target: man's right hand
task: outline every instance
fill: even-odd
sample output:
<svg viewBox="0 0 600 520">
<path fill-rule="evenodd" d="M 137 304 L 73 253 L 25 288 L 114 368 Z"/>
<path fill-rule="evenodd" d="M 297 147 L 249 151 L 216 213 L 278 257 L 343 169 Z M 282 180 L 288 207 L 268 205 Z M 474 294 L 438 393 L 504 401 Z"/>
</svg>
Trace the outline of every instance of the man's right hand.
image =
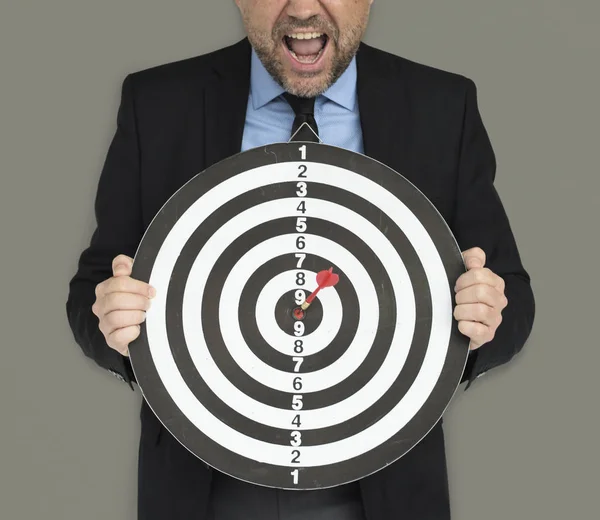
<svg viewBox="0 0 600 520">
<path fill-rule="evenodd" d="M 129 355 L 129 344 L 140 335 L 140 324 L 145 320 L 146 311 L 150 308 L 151 300 L 155 295 L 155 289 L 148 284 L 130 277 L 132 271 L 133 259 L 125 255 L 120 255 L 114 258 L 112 265 L 113 276 L 97 285 L 95 290 L 96 298 L 91 310 L 99 319 L 99 327 L 110 347 L 125 356 Z"/>
</svg>

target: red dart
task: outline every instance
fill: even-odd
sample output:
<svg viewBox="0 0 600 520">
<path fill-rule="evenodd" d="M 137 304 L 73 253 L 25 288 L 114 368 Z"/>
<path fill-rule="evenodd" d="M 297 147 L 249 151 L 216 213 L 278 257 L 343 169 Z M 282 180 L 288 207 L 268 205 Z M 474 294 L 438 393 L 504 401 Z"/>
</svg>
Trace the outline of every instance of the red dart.
<svg viewBox="0 0 600 520">
<path fill-rule="evenodd" d="M 317 274 L 316 280 L 318 285 L 317 289 L 307 297 L 305 301 L 301 306 L 301 310 L 306 310 L 312 302 L 318 293 L 322 288 L 335 286 L 339 280 L 339 275 L 332 272 L 333 268 L 334 267 L 330 267 L 329 270 L 325 270 L 321 271 Z"/>
</svg>

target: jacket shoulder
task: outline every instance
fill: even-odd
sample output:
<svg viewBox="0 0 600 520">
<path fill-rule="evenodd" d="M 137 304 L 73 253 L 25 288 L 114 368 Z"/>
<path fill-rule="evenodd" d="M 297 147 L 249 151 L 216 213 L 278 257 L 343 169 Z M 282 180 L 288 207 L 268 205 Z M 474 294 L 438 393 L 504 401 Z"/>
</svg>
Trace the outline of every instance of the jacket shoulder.
<svg viewBox="0 0 600 520">
<path fill-rule="evenodd" d="M 464 92 L 473 82 L 470 78 L 458 73 L 445 70 L 421 63 L 362 43 L 359 51 L 364 53 L 363 59 L 370 62 L 370 67 L 395 80 L 400 80 L 408 88 L 414 88 L 426 91 L 431 91 L 439 93 L 453 91 L 457 93 Z"/>
<path fill-rule="evenodd" d="M 244 39 L 241 42 L 200 55 L 158 65 L 148 68 L 132 72 L 127 76 L 135 86 L 135 90 L 157 90 L 187 87 L 191 85 L 197 87 L 199 83 L 204 83 L 227 64 L 232 67 L 245 58 L 246 43 Z"/>
</svg>

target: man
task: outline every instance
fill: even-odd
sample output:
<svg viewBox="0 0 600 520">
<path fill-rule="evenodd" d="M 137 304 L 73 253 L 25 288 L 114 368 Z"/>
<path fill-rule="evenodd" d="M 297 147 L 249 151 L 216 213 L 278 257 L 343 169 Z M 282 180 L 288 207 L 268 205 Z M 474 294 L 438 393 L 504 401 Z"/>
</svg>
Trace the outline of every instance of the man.
<svg viewBox="0 0 600 520">
<path fill-rule="evenodd" d="M 131 278 L 132 258 L 145 230 L 160 207 L 185 182 L 208 166 L 241 150 L 288 140 L 300 122 L 307 122 L 325 143 L 361 152 L 388 165 L 405 175 L 433 202 L 454 233 L 461 248 L 468 271 L 456 281 L 456 316 L 460 331 L 471 339 L 471 351 L 463 379 L 469 383 L 492 368 L 507 362 L 523 347 L 533 325 L 534 305 L 529 276 L 523 267 L 504 209 L 494 188 L 495 158 L 477 108 L 475 85 L 469 79 L 408 61 L 360 43 L 367 24 L 372 0 L 237 0 L 249 38 L 213 53 L 131 74 L 124 80 L 117 129 L 100 178 L 96 203 L 97 227 L 89 247 L 81 255 L 78 271 L 71 281 L 67 312 L 76 339 L 83 351 L 100 365 L 131 385 L 134 378 L 128 358 L 128 346 L 138 335 L 155 290 L 144 283 Z M 358 482 L 332 489 L 307 492 L 274 490 L 236 481 L 210 468 L 183 448 L 163 427 L 144 402 L 141 413 L 142 427 L 139 451 L 139 519 L 147 520 L 291 518 L 441 520 L 450 516 L 442 421 L 401 460 Z"/>
</svg>

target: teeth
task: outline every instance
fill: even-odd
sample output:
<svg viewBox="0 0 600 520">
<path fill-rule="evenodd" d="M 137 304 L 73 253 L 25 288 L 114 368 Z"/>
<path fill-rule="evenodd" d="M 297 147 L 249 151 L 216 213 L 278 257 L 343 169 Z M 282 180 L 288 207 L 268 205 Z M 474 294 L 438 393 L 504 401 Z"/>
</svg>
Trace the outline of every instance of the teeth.
<svg viewBox="0 0 600 520">
<path fill-rule="evenodd" d="M 289 38 L 300 39 L 312 39 L 322 37 L 323 33 L 312 32 L 314 33 L 294 33 L 287 35 Z"/>
<path fill-rule="evenodd" d="M 304 56 L 305 57 L 299 57 L 295 52 L 291 50 L 289 51 L 292 56 L 299 62 L 302 63 L 311 64 L 316 62 L 319 58 L 323 52 L 323 49 L 321 49 L 318 54 L 314 57 L 312 58 Z"/>
</svg>

